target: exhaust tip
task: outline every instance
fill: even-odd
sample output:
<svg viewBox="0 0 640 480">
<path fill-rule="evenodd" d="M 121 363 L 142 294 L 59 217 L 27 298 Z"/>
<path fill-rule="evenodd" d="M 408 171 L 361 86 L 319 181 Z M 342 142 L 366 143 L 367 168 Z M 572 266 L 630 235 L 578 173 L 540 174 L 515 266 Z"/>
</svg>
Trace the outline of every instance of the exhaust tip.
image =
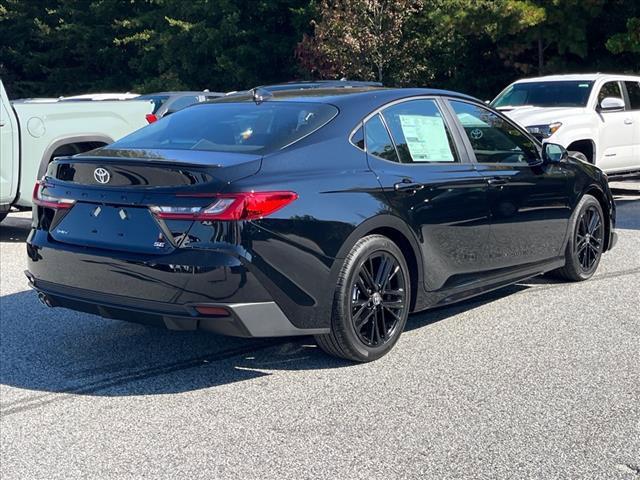
<svg viewBox="0 0 640 480">
<path fill-rule="evenodd" d="M 31 286 L 35 285 L 35 279 L 34 277 L 29 270 L 25 270 L 24 273 L 27 278 L 29 283 Z"/>
<path fill-rule="evenodd" d="M 45 294 L 41 292 L 39 292 L 37 296 L 39 301 L 44 305 L 48 307 L 53 307 L 53 303 L 49 297 Z"/>
</svg>

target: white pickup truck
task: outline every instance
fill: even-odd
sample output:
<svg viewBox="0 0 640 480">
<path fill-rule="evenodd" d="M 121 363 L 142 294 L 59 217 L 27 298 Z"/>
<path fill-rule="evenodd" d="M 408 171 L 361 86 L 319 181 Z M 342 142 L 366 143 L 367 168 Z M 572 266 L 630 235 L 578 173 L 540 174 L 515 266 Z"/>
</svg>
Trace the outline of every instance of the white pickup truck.
<svg viewBox="0 0 640 480">
<path fill-rule="evenodd" d="M 10 102 L 0 80 L 0 222 L 4 219 L 11 208 L 26 209 L 31 207 L 31 197 L 34 183 L 44 172 L 48 164 L 54 157 L 79 153 L 94 149 L 114 141 L 148 124 L 145 116 L 153 111 L 153 104 L 149 101 L 68 101 L 62 102 L 55 99 L 40 101 Z"/>
<path fill-rule="evenodd" d="M 595 164 L 610 176 L 640 175 L 640 76 L 599 74 L 557 75 L 526 79 L 512 83 L 492 101 L 491 105 L 522 125 L 539 139 L 559 144 L 572 152 L 579 152 L 577 157 Z"/>
</svg>

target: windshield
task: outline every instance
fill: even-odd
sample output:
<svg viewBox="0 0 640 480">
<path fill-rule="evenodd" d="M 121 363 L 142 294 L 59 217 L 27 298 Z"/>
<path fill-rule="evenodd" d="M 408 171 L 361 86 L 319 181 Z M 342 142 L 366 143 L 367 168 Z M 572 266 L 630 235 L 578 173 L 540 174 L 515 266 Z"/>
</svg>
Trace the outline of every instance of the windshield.
<svg viewBox="0 0 640 480">
<path fill-rule="evenodd" d="M 282 102 L 269 101 L 258 104 L 252 103 L 215 103 L 201 104 L 179 111 L 135 132 L 113 144 L 111 148 L 168 149 L 199 150 L 225 152 L 239 152 L 265 154 L 289 145 L 321 127 L 337 115 L 338 109 L 331 105 L 316 103 Z"/>
<path fill-rule="evenodd" d="M 495 108 L 501 108 L 525 106 L 550 107 L 582 107 L 586 106 L 593 84 L 593 81 L 542 81 L 540 82 L 527 82 L 512 84 L 493 100 L 491 106 Z"/>
<path fill-rule="evenodd" d="M 134 100 L 150 100 L 154 106 L 152 113 L 156 113 L 165 102 L 169 99 L 169 95 L 141 95 Z"/>
</svg>

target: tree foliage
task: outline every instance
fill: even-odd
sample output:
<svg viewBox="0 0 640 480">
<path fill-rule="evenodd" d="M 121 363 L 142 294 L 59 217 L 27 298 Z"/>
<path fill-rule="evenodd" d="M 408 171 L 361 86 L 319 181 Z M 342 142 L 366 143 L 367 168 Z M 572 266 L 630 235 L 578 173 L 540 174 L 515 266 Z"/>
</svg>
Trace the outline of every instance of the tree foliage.
<svg viewBox="0 0 640 480">
<path fill-rule="evenodd" d="M 446 87 L 489 98 L 509 82 L 524 75 L 588 71 L 638 71 L 640 67 L 640 2 L 636 0 L 191 0 L 0 0 L 0 74 L 12 97 L 65 95 L 90 91 L 154 91 L 172 89 L 236 90 L 262 84 L 301 78 L 323 78 L 382 79 L 386 85 Z"/>
<path fill-rule="evenodd" d="M 398 85 L 429 85 L 463 90 L 479 96 L 493 96 L 504 85 L 518 77 L 542 74 L 604 70 L 637 72 L 640 68 L 638 25 L 636 19 L 627 20 L 626 15 L 638 10 L 640 3 L 636 0 L 423 0 L 419 2 L 374 0 L 354 1 L 327 0 L 322 3 L 313 22 L 313 32 L 299 43 L 298 55 L 304 67 L 323 75 L 338 76 L 352 72 L 366 78 L 374 78 L 377 73 L 372 54 L 366 54 L 367 61 L 360 61 L 357 54 L 369 45 L 367 38 L 378 36 L 366 14 L 377 6 L 381 12 L 389 12 L 385 21 L 394 27 L 382 40 L 387 58 L 385 82 Z M 407 9 L 409 3 L 413 11 L 406 17 L 398 17 L 396 13 Z M 345 4 L 352 10 L 345 15 Z"/>
<path fill-rule="evenodd" d="M 402 44 L 405 25 L 411 17 L 422 8 L 422 0 L 322 0 L 318 12 L 321 22 L 313 22 L 314 30 L 313 35 L 304 35 L 296 53 L 301 65 L 310 72 L 325 77 L 345 76 L 370 80 L 385 81 L 384 71 L 411 56 L 411 52 Z"/>
</svg>

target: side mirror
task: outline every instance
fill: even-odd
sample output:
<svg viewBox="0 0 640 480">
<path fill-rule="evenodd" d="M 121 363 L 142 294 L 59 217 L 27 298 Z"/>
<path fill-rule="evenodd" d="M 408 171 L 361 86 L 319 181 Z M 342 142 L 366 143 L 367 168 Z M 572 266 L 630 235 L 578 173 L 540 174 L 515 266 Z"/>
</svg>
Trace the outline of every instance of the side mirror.
<svg viewBox="0 0 640 480">
<path fill-rule="evenodd" d="M 602 99 L 599 105 L 599 111 L 606 112 L 623 111 L 625 108 L 625 102 L 621 98 L 611 97 L 607 97 Z"/>
<path fill-rule="evenodd" d="M 565 161 L 568 157 L 568 153 L 566 149 L 562 146 L 557 144 L 551 143 L 544 143 L 542 153 L 542 158 L 545 163 L 552 163 Z"/>
</svg>

